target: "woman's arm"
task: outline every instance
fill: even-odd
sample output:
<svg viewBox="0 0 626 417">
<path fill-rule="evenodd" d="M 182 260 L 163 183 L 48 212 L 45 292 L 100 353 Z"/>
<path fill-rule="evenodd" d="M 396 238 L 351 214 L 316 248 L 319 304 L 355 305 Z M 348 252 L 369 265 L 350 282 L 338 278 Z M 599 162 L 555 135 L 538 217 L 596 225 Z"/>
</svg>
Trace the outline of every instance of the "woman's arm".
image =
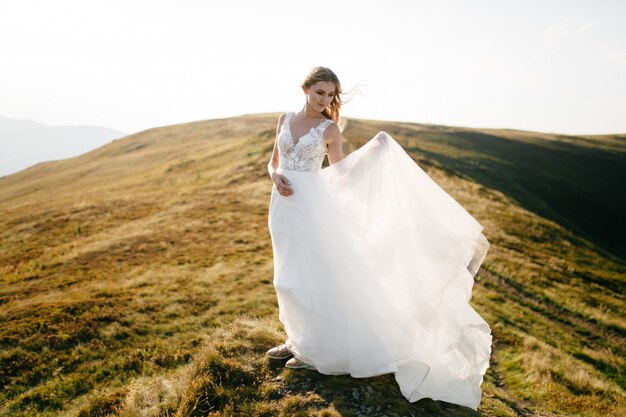
<svg viewBox="0 0 626 417">
<path fill-rule="evenodd" d="M 279 118 L 277 128 L 275 141 L 272 156 L 268 164 L 268 171 L 277 190 L 281 195 L 286 196 L 293 194 L 293 191 L 290 186 L 290 181 L 281 174 L 276 172 L 279 165 L 279 160 L 278 139 L 279 133 L 285 117 L 285 114 L 282 114 Z"/>
<path fill-rule="evenodd" d="M 268 163 L 268 172 L 273 181 L 273 176 L 275 172 L 279 165 L 278 137 L 279 133 L 285 117 L 285 112 L 279 117 L 276 132 L 276 136 L 272 155 L 270 160 Z"/>
<path fill-rule="evenodd" d="M 324 133 L 324 140 L 327 141 L 328 147 L 328 151 L 327 151 L 329 163 L 331 165 L 343 159 L 344 157 L 342 146 L 342 141 L 341 132 L 337 124 L 333 123 L 328 126 Z"/>
</svg>

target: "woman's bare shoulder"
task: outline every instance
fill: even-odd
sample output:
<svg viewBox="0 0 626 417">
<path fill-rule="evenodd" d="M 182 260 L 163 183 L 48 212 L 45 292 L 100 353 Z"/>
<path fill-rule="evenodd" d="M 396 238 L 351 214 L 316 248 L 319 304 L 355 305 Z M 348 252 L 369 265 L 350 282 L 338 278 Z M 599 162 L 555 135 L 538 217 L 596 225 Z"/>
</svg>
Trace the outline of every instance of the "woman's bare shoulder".
<svg viewBox="0 0 626 417">
<path fill-rule="evenodd" d="M 333 121 L 334 122 L 330 123 L 324 131 L 324 139 L 326 143 L 329 143 L 337 141 L 337 142 L 341 142 L 341 131 L 337 123 Z"/>
<path fill-rule="evenodd" d="M 280 132 L 283 127 L 284 122 L 288 112 L 284 113 L 282 113 L 278 118 L 277 124 L 276 127 L 276 137 L 277 139 Z"/>
<path fill-rule="evenodd" d="M 341 136 L 341 131 L 338 124 L 337 123 L 333 121 L 333 122 L 329 124 L 325 130 L 325 133 L 328 132 L 328 136 Z"/>
<path fill-rule="evenodd" d="M 279 115 L 278 120 L 278 125 L 280 126 L 283 122 L 284 121 L 287 114 L 288 113 L 283 113 Z"/>
<path fill-rule="evenodd" d="M 281 113 L 278 119 L 278 123 L 277 121 L 278 126 L 281 126 L 283 123 L 288 113 L 289 112 Z"/>
</svg>

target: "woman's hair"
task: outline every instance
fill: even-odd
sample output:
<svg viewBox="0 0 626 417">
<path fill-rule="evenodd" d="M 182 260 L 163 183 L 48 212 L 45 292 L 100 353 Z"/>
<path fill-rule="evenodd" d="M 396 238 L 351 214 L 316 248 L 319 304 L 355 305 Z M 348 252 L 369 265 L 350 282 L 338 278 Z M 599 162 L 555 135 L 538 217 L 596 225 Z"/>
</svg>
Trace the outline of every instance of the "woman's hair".
<svg viewBox="0 0 626 417">
<path fill-rule="evenodd" d="M 311 86 L 319 81 L 325 81 L 334 83 L 336 87 L 334 96 L 327 108 L 322 111 L 323 115 L 337 123 L 342 131 L 342 123 L 340 123 L 340 110 L 345 101 L 341 99 L 343 94 L 341 84 L 336 74 L 330 69 L 326 67 L 318 66 L 312 69 L 301 84 L 301 88 L 310 88 Z"/>
<path fill-rule="evenodd" d="M 301 85 L 302 88 L 309 88 L 314 84 L 321 81 L 331 82 L 335 84 L 335 93 L 332 100 L 326 109 L 321 113 L 326 117 L 331 119 L 338 124 L 339 118 L 339 113 L 341 108 L 342 102 L 340 95 L 342 92 L 341 84 L 336 74 L 330 69 L 326 67 L 318 66 L 311 70 Z"/>
</svg>

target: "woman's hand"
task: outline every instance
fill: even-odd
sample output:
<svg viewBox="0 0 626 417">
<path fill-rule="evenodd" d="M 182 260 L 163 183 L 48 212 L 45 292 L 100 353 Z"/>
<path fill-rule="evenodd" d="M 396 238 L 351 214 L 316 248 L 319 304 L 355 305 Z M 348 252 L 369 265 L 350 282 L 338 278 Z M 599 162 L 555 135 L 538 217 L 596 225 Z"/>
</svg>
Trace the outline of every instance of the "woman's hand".
<svg viewBox="0 0 626 417">
<path fill-rule="evenodd" d="M 293 192 L 293 191 L 289 185 L 291 183 L 281 174 L 277 173 L 273 173 L 272 175 L 272 179 L 276 186 L 279 193 L 284 196 L 288 196 L 294 193 Z"/>
</svg>

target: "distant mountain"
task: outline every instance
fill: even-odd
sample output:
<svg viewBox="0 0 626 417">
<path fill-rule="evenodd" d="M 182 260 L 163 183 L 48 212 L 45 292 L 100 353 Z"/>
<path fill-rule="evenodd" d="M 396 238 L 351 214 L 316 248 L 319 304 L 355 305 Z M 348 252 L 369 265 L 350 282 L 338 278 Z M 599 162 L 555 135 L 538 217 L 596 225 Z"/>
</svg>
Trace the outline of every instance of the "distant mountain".
<svg viewBox="0 0 626 417">
<path fill-rule="evenodd" d="M 105 144 L 112 140 L 128 135 L 125 133 L 107 128 L 91 126 L 48 126 L 32 120 L 22 120 L 0 117 L 0 176 L 14 173 L 40 162 L 55 160 L 76 156 Z"/>
</svg>

